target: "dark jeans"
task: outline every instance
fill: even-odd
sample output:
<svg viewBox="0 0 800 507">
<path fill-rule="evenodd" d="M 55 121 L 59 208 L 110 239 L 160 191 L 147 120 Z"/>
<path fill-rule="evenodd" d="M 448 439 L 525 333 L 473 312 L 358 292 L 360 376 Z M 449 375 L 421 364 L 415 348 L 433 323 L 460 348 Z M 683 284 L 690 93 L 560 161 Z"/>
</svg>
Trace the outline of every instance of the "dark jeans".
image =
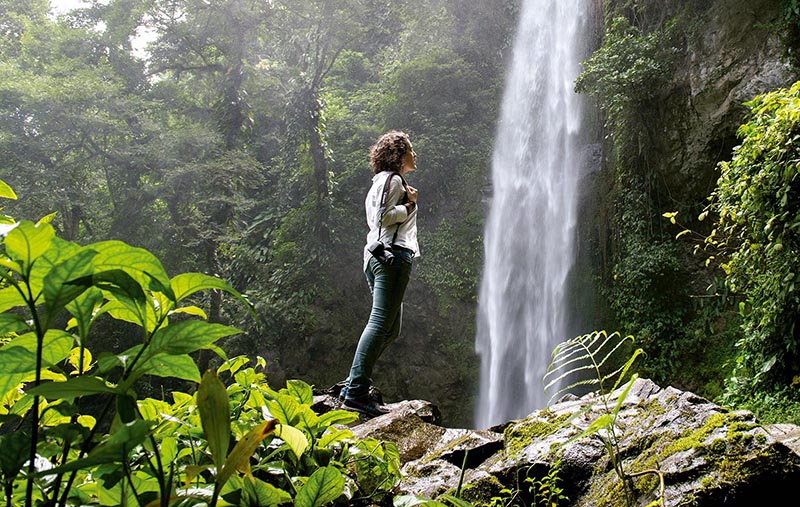
<svg viewBox="0 0 800 507">
<path fill-rule="evenodd" d="M 346 397 L 352 399 L 364 398 L 368 395 L 374 366 L 383 351 L 396 339 L 400 332 L 402 319 L 402 301 L 411 274 L 413 254 L 409 251 L 401 250 L 395 252 L 395 263 L 389 266 L 379 263 L 374 257 L 369 260 L 365 273 L 373 299 L 371 311 L 368 322 L 361 335 L 354 357 L 349 376 Z"/>
</svg>

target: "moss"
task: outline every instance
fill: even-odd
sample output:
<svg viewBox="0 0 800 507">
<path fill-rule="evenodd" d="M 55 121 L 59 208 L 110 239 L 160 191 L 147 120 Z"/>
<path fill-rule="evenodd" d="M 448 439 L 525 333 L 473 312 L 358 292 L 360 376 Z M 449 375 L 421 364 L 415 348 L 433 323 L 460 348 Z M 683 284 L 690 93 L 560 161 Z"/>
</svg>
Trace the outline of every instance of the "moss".
<svg viewBox="0 0 800 507">
<path fill-rule="evenodd" d="M 504 488 L 503 484 L 494 476 L 490 475 L 478 480 L 463 487 L 461 493 L 461 499 L 476 505 L 485 505 L 491 502 L 491 498 L 499 496 Z"/>
<path fill-rule="evenodd" d="M 657 473 L 653 472 L 641 476 L 635 480 L 635 491 L 641 495 L 645 495 L 656 490 L 659 486 L 659 477 Z"/>
<path fill-rule="evenodd" d="M 557 430 L 563 427 L 563 423 L 571 416 L 568 413 L 561 416 L 554 416 L 549 420 L 535 419 L 537 420 L 526 420 L 514 425 L 508 426 L 504 432 L 504 440 L 506 452 L 511 455 L 515 454 L 520 451 L 528 445 L 536 438 L 540 438 L 554 434 Z"/>
<path fill-rule="evenodd" d="M 625 498 L 625 494 L 622 481 L 616 480 L 611 480 L 597 487 L 593 487 L 591 493 L 586 497 L 587 504 L 596 507 L 618 507 L 622 505 L 626 505 Z"/>
<path fill-rule="evenodd" d="M 713 440 L 706 448 L 713 454 L 718 454 L 716 455 L 722 454 L 726 451 L 727 447 L 726 440 L 719 438 Z"/>
</svg>

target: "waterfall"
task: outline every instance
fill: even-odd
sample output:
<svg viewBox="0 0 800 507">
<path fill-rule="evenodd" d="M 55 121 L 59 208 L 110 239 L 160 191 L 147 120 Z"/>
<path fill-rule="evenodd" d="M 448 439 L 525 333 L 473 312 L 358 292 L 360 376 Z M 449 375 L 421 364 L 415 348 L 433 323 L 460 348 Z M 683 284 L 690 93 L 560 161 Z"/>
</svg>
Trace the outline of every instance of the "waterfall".
<svg viewBox="0 0 800 507">
<path fill-rule="evenodd" d="M 524 416 L 546 405 L 550 393 L 544 393 L 542 378 L 550 361 L 553 348 L 568 337 L 566 280 L 574 261 L 574 239 L 581 160 L 578 152 L 581 121 L 581 98 L 573 91 L 587 35 L 590 4 L 589 0 L 523 0 L 497 131 L 492 162 L 492 199 L 485 229 L 485 257 L 479 296 L 476 348 L 481 360 L 480 392 L 476 410 L 476 425 L 484 427 Z"/>
</svg>

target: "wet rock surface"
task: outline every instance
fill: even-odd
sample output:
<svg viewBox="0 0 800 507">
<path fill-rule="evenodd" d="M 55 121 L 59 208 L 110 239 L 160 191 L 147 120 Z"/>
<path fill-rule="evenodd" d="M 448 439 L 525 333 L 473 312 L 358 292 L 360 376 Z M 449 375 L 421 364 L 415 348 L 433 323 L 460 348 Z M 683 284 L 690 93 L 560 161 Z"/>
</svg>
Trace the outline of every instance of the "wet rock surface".
<svg viewBox="0 0 800 507">
<path fill-rule="evenodd" d="M 434 498 L 443 493 L 454 492 L 463 476 L 462 498 L 486 503 L 505 487 L 519 493 L 530 504 L 529 488 L 557 468 L 558 485 L 563 489 L 561 505 L 582 506 L 625 505 L 622 483 L 615 472 L 607 444 L 612 435 L 604 430 L 583 434 L 595 421 L 612 413 L 623 391 L 619 390 L 605 397 L 596 393 L 566 398 L 527 417 L 488 429 L 447 428 L 440 426 L 438 409 L 427 401 L 415 400 L 386 405 L 393 410 L 385 415 L 353 424 L 352 428 L 357 438 L 371 437 L 395 443 L 401 453 L 403 479 L 396 492 Z M 788 424 L 761 426 L 750 411 L 731 412 L 690 392 L 660 387 L 648 379 L 638 379 L 623 399 L 614 424 L 615 455 L 630 479 L 637 505 L 647 505 L 660 497 L 659 480 L 664 477 L 664 506 L 749 506 L 763 500 L 766 490 L 780 498 L 791 498 L 800 479 L 800 427 Z"/>
</svg>

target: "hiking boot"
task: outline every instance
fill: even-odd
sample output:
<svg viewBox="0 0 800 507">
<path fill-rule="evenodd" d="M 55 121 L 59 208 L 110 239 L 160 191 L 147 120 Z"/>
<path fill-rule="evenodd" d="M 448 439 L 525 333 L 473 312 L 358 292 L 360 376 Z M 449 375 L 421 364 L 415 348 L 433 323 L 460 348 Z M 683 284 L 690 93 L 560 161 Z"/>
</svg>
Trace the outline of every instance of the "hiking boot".
<svg viewBox="0 0 800 507">
<path fill-rule="evenodd" d="M 337 397 L 340 404 L 345 400 L 347 392 L 347 379 L 339 382 L 330 388 L 329 388 L 328 392 Z M 376 386 L 370 386 L 368 393 L 369 399 L 379 404 L 383 404 L 383 396 L 381 391 Z"/>
<path fill-rule="evenodd" d="M 343 401 L 342 406 L 344 409 L 358 412 L 370 418 L 375 417 L 389 413 L 389 410 L 383 405 L 372 399 L 367 397 L 359 399 L 347 398 Z"/>
</svg>

